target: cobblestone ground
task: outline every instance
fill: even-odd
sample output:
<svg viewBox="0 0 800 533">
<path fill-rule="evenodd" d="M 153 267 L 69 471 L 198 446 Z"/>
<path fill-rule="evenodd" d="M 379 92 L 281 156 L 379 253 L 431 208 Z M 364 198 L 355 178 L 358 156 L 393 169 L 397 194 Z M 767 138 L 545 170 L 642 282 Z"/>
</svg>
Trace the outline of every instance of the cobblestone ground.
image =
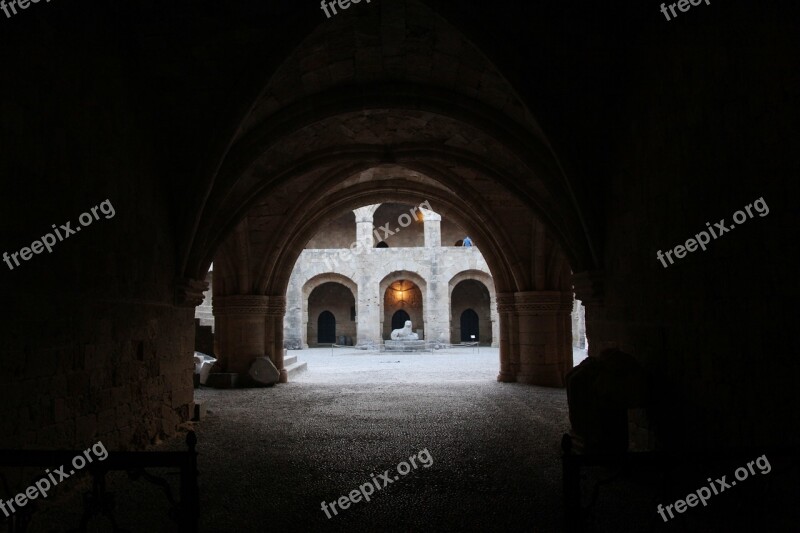
<svg viewBox="0 0 800 533">
<path fill-rule="evenodd" d="M 196 426 L 199 440 L 204 531 L 260 531 L 279 527 L 291 531 L 559 531 L 561 527 L 559 440 L 568 427 L 565 391 L 496 382 L 498 349 L 483 348 L 438 354 L 345 355 L 324 348 L 290 353 L 309 363 L 309 370 L 288 384 L 267 389 L 227 391 L 201 389 L 196 396 L 206 402 L 211 414 Z M 376 492 L 369 502 L 360 501 L 328 519 L 321 508 L 321 501 L 332 502 L 389 469 L 392 483 Z M 418 467 L 395 481 L 397 465 L 426 448 L 434 462 L 430 468 Z"/>
</svg>

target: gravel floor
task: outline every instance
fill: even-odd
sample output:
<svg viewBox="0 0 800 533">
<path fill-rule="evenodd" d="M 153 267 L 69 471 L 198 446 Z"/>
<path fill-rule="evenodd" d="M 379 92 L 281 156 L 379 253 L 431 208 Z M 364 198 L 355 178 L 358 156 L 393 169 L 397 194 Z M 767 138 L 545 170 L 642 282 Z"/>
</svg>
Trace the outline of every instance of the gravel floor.
<svg viewBox="0 0 800 533">
<path fill-rule="evenodd" d="M 496 383 L 497 349 L 485 349 L 431 354 L 350 354 L 322 349 L 303 351 L 299 360 L 309 362 L 309 370 L 289 383 L 266 389 L 227 390 L 197 389 L 195 399 L 206 403 L 208 416 L 192 425 L 198 436 L 201 505 L 200 532 L 321 531 L 563 531 L 563 515 L 559 442 L 568 425 L 565 390 Z M 770 475 L 756 476 L 730 494 L 719 495 L 707 508 L 697 508 L 665 523 L 656 515 L 656 504 L 673 502 L 704 483 L 707 476 L 733 471 L 739 464 L 688 465 L 670 469 L 622 471 L 604 468 L 584 471 L 584 506 L 599 496 L 589 512 L 593 522 L 586 532 L 666 532 L 795 531 L 800 517 L 794 501 L 800 470 L 796 460 L 773 457 Z M 109 488 L 114 494 L 116 516 L 121 527 L 132 532 L 171 532 L 176 527 L 165 518 L 168 506 L 161 491 L 143 481 L 132 481 L 123 473 L 109 474 Z M 80 521 L 82 493 L 89 488 L 85 477 L 67 482 L 46 502 L 29 530 L 33 533 L 67 531 Z M 331 503 L 356 490 L 376 483 L 381 487 L 368 496 L 333 513 Z M 109 520 L 99 517 L 90 522 L 87 532 L 111 531 Z M 159 444 L 155 449 L 184 449 L 182 437 Z M 177 490 L 177 475 L 168 471 L 154 473 L 162 476 Z"/>
<path fill-rule="evenodd" d="M 261 531 L 266 529 L 352 531 L 556 531 L 561 529 L 561 480 L 558 443 L 568 427 L 565 391 L 496 382 L 498 349 L 485 348 L 442 354 L 331 355 L 330 349 L 303 351 L 299 360 L 309 362 L 309 370 L 288 384 L 266 389 L 227 391 L 204 389 L 197 392 L 197 399 L 205 401 L 211 413 L 198 425 L 203 512 L 202 531 Z M 392 483 L 375 492 L 370 502 L 359 501 L 328 519 L 320 503 L 334 501 L 389 469 Z M 425 469 L 417 457 L 417 467 L 401 477 L 396 466 L 427 449 L 434 464 Z"/>
</svg>

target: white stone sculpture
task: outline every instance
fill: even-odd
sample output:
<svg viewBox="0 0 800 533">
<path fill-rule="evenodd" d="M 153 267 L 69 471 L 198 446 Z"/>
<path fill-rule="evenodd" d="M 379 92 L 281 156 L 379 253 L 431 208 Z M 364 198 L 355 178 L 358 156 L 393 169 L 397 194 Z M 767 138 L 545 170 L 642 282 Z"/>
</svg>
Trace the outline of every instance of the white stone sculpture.
<svg viewBox="0 0 800 533">
<path fill-rule="evenodd" d="M 397 341 L 412 340 L 418 340 L 418 335 L 412 331 L 412 322 L 409 320 L 405 322 L 404 327 L 400 329 L 396 329 L 391 332 L 391 340 Z"/>
</svg>

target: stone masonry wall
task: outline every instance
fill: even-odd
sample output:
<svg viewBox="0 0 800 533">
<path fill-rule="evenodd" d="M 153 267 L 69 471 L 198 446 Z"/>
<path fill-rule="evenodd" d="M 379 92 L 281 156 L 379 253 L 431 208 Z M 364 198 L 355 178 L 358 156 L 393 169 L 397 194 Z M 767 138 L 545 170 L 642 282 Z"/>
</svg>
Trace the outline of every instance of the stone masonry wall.
<svg viewBox="0 0 800 533">
<path fill-rule="evenodd" d="M 643 111 L 620 135 L 616 173 L 608 196 L 604 307 L 587 319 L 591 354 L 613 345 L 640 358 L 650 376 L 648 421 L 638 421 L 656 434 L 661 445 L 705 447 L 762 444 L 784 445 L 798 442 L 799 410 L 787 406 L 796 405 L 797 345 L 792 329 L 783 327 L 781 317 L 792 315 L 797 293 L 796 267 L 797 226 L 793 221 L 798 195 L 798 166 L 786 154 L 798 154 L 798 130 L 785 111 L 795 105 L 785 88 L 797 82 L 796 64 L 788 64 L 781 32 L 771 30 L 784 23 L 759 10 L 759 17 L 719 10 L 711 21 L 691 21 L 679 32 L 662 30 L 641 51 L 639 74 L 630 87 L 633 108 Z M 762 197 L 770 214 L 751 218 L 671 265 L 663 266 L 655 254 L 671 249 L 721 220 L 732 225 L 733 213 Z"/>
<path fill-rule="evenodd" d="M 192 383 L 193 309 L 174 307 L 175 251 L 177 247 L 169 205 L 173 202 L 153 145 L 151 125 L 138 107 L 141 97 L 137 84 L 127 77 L 124 55 L 119 52 L 118 32 L 101 11 L 63 9 L 61 23 L 31 28 L 43 22 L 35 17 L 21 17 L 5 27 L 4 37 L 18 36 L 20 42 L 5 47 L 4 66 L 9 81 L 0 100 L 0 140 L 4 148 L 0 164 L 0 244 L 10 253 L 21 249 L 51 230 L 51 225 L 70 221 L 75 229 L 78 216 L 107 199 L 115 210 L 113 218 L 101 218 L 11 271 L 3 264 L 0 285 L 10 320 L 4 320 L 0 353 L 0 447 L 50 448 L 87 446 L 100 440 L 110 449 L 139 448 L 164 436 L 175 434 L 177 424 L 188 419 L 193 400 Z"/>
</svg>

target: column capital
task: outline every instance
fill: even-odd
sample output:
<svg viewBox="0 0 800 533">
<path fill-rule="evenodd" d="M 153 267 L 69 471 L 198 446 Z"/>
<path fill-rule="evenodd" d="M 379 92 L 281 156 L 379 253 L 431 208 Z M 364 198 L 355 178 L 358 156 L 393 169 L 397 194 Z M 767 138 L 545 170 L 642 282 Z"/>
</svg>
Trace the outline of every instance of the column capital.
<svg viewBox="0 0 800 533">
<path fill-rule="evenodd" d="M 268 296 L 268 301 L 266 314 L 269 316 L 278 317 L 283 317 L 286 311 L 287 305 L 287 300 L 285 296 L 280 296 L 275 295 L 271 296 Z"/>
<path fill-rule="evenodd" d="M 599 270 L 594 270 L 590 271 L 585 271 L 578 273 L 572 275 L 572 281 L 576 297 L 579 300 L 585 305 L 597 305 L 602 306 L 604 302 L 605 290 L 605 280 L 606 276 L 605 271 Z"/>
<path fill-rule="evenodd" d="M 571 292 L 553 291 L 531 291 L 527 292 L 520 292 L 514 293 L 514 308 L 517 315 L 522 316 L 548 314 L 571 313 L 573 305 L 573 300 Z"/>
<path fill-rule="evenodd" d="M 442 218 L 441 215 L 431 210 L 419 206 L 419 210 L 423 213 L 423 222 L 441 222 Z"/>
<path fill-rule="evenodd" d="M 269 307 L 269 297 L 262 295 L 228 295 L 224 296 L 216 296 L 213 301 L 213 312 L 215 316 L 230 315 L 266 315 Z"/>
<path fill-rule="evenodd" d="M 372 204 L 374 205 L 369 205 L 358 208 L 353 211 L 357 223 L 366 223 L 373 224 L 373 217 L 375 212 L 381 204 Z"/>
<path fill-rule="evenodd" d="M 209 282 L 186 278 L 179 278 L 175 280 L 174 301 L 174 306 L 191 308 L 200 305 L 204 300 L 204 293 L 209 287 Z"/>
<path fill-rule="evenodd" d="M 501 293 L 496 295 L 496 304 L 498 313 L 509 313 L 515 310 L 514 304 L 515 300 L 514 293 Z"/>
</svg>

